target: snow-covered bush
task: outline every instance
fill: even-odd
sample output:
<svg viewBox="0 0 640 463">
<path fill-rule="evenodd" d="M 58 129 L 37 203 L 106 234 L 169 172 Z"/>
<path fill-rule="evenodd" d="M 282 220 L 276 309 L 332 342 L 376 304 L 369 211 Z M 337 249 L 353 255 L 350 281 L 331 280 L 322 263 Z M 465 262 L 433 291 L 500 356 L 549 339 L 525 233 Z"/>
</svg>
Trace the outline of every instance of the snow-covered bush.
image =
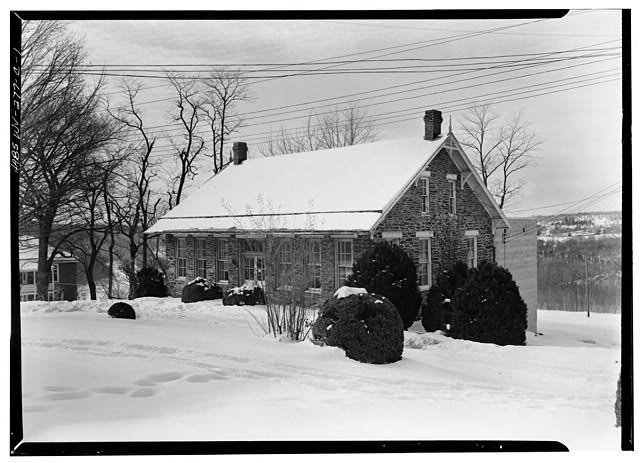
<svg viewBox="0 0 640 463">
<path fill-rule="evenodd" d="M 520 295 L 518 287 L 509 272 L 495 263 L 486 261 L 480 263 L 477 269 L 468 269 L 464 279 L 465 271 L 461 264 L 456 264 L 457 270 L 452 269 L 439 283 L 444 287 L 433 286 L 430 308 L 441 306 L 446 333 L 451 337 L 480 342 L 492 343 L 500 345 L 524 345 L 526 341 L 525 333 L 527 325 L 527 307 Z M 445 310 L 450 303 L 450 312 Z M 436 316 L 428 315 L 429 319 Z M 426 324 L 432 323 L 428 319 Z"/>
<path fill-rule="evenodd" d="M 353 294 L 364 294 L 368 293 L 366 289 L 365 288 L 361 288 L 345 286 L 341 286 L 338 290 L 336 290 L 333 296 L 333 297 L 338 298 L 343 298 Z"/>
<path fill-rule="evenodd" d="M 249 305 L 264 304 L 265 302 L 264 290 L 259 286 L 251 284 L 245 284 L 239 287 L 228 288 L 223 298 L 223 305 Z"/>
<path fill-rule="evenodd" d="M 108 315 L 113 318 L 136 319 L 136 315 L 134 310 L 132 306 L 126 303 L 122 302 L 115 302 L 108 310 Z"/>
<path fill-rule="evenodd" d="M 421 297 L 417 286 L 416 269 L 414 262 L 400 247 L 384 242 L 379 242 L 371 249 L 363 253 L 356 261 L 353 266 L 353 271 L 347 281 L 347 286 L 364 287 L 368 292 L 385 296 L 398 311 L 402 320 L 404 329 L 410 327 L 416 319 L 421 303 Z"/>
<path fill-rule="evenodd" d="M 221 287 L 214 283 L 212 283 L 201 277 L 197 277 L 182 288 L 182 302 L 187 303 L 209 300 L 220 299 L 223 297 L 223 292 Z"/>
<path fill-rule="evenodd" d="M 451 324 L 451 299 L 456 289 L 460 287 L 467 278 L 468 270 L 466 263 L 458 261 L 449 269 L 445 270 L 439 274 L 434 285 L 429 289 L 426 299 L 422 307 L 422 324 L 426 331 L 430 331 L 445 330 L 447 324 Z"/>
<path fill-rule="evenodd" d="M 390 301 L 384 297 L 373 294 L 354 294 L 343 298 L 332 297 L 326 300 L 312 329 L 313 337 L 316 343 L 339 347 L 345 351 L 347 357 L 361 362 L 378 364 L 389 363 L 401 360 L 404 340 L 403 323 L 398 312 Z"/>
<path fill-rule="evenodd" d="M 621 372 L 617 383 L 616 396 L 615 407 L 616 423 L 616 427 L 620 427 L 621 425 Z"/>
<path fill-rule="evenodd" d="M 144 297 L 166 297 L 168 294 L 168 290 L 165 281 L 164 273 L 157 269 L 152 267 L 148 267 L 142 269 L 136 273 L 136 281 L 135 298 Z"/>
</svg>

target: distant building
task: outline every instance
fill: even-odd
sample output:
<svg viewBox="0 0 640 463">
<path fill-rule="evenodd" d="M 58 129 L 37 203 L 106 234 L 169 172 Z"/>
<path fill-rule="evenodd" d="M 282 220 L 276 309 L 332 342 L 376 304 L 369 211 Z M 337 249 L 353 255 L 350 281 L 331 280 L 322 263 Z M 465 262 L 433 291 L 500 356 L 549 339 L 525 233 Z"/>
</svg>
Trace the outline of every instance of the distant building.
<svg viewBox="0 0 640 463">
<path fill-rule="evenodd" d="M 77 299 L 77 262 L 75 258 L 69 255 L 57 255 L 54 259 L 51 269 L 50 280 L 47 296 L 47 300 L 64 300 L 71 301 Z M 20 297 L 22 301 L 31 301 L 37 299 L 37 289 L 36 284 L 37 280 L 38 260 L 38 239 L 33 238 L 21 238 L 19 248 L 20 284 Z M 49 256 L 53 252 L 53 248 L 49 248 Z"/>
<path fill-rule="evenodd" d="M 494 238 L 510 225 L 452 132 L 441 136 L 441 111 L 429 110 L 424 115 L 424 137 L 377 142 L 332 149 L 248 160 L 246 143 L 233 143 L 234 163 L 207 182 L 163 217 L 145 233 L 165 235 L 168 284 L 174 294 L 180 294 L 181 287 L 198 275 L 225 286 L 243 285 L 247 280 L 264 284 L 266 263 L 265 246 L 267 236 L 283 239 L 280 260 L 282 271 L 291 273 L 305 289 L 309 299 L 324 300 L 343 284 L 358 256 L 378 241 L 390 241 L 402 247 L 416 264 L 420 289 L 426 292 L 440 272 L 459 259 L 475 268 L 481 260 L 495 260 Z M 293 263 L 288 240 L 301 240 L 307 252 L 302 264 Z M 275 291 L 289 291 L 289 285 L 281 285 Z"/>
</svg>

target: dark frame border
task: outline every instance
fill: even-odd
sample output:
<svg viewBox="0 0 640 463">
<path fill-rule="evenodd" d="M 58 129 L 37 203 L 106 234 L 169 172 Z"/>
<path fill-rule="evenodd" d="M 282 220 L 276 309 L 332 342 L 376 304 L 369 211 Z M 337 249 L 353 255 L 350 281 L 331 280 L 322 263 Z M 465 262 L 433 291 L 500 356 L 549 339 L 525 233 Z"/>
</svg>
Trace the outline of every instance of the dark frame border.
<svg viewBox="0 0 640 463">
<path fill-rule="evenodd" d="M 349 453 L 459 452 L 568 451 L 563 444 L 552 441 L 301 441 L 277 442 L 266 441 L 236 442 L 75 442 L 43 443 L 23 442 L 21 374 L 21 332 L 19 291 L 18 220 L 17 204 L 20 131 L 20 70 L 21 20 L 273 20 L 380 19 L 483 20 L 559 18 L 567 14 L 569 10 L 385 10 L 295 11 L 291 10 L 205 11 L 12 11 L 10 19 L 10 190 L 11 282 L 10 396 L 10 455 L 128 455 L 137 454 L 160 455 L 238 454 Z M 631 16 L 628 9 L 622 11 L 623 74 L 622 93 L 623 120 L 622 129 L 623 179 L 622 210 L 628 220 L 623 221 L 622 251 L 624 272 L 622 278 L 622 427 L 621 446 L 623 450 L 633 450 L 633 381 L 632 362 L 633 356 L 632 293 L 631 237 Z"/>
</svg>

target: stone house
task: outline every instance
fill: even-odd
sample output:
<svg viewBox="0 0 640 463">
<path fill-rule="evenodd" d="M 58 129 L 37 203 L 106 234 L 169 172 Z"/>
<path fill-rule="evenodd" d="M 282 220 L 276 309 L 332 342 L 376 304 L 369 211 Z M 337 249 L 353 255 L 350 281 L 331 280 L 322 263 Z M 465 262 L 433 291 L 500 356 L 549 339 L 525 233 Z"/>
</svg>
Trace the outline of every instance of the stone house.
<svg viewBox="0 0 640 463">
<path fill-rule="evenodd" d="M 225 286 L 241 285 L 247 281 L 274 283 L 281 271 L 289 272 L 311 300 L 324 300 L 342 285 L 358 255 L 378 241 L 386 240 L 400 245 L 415 261 L 421 290 L 427 290 L 441 270 L 459 259 L 475 267 L 480 260 L 495 260 L 494 238 L 498 230 L 510 227 L 507 219 L 490 194 L 453 133 L 441 134 L 442 115 L 439 110 L 427 110 L 424 117 L 424 136 L 408 139 L 383 141 L 340 148 L 262 158 L 247 159 L 247 144 L 239 142 L 233 144 L 234 163 L 209 180 L 145 232 L 165 237 L 169 287 L 173 294 L 179 294 L 183 286 L 196 276 L 201 276 Z M 268 272 L 271 243 L 282 243 L 278 248 L 278 272 Z M 274 292 L 291 291 L 291 285 L 277 283 Z M 296 248 L 303 250 L 302 264 L 293 256 Z"/>
</svg>

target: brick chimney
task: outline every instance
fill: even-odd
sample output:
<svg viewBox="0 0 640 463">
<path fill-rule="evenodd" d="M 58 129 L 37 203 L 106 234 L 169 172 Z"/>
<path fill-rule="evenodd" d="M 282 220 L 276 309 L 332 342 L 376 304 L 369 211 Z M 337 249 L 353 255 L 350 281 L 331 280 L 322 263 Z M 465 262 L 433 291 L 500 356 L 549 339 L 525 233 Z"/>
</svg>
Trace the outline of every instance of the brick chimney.
<svg viewBox="0 0 640 463">
<path fill-rule="evenodd" d="M 235 165 L 239 165 L 247 159 L 247 151 L 248 153 L 247 143 L 243 142 L 234 142 L 232 150 L 233 152 L 233 162 Z"/>
<path fill-rule="evenodd" d="M 425 129 L 425 133 L 424 140 L 433 140 L 438 138 L 441 134 L 441 124 L 443 120 L 441 111 L 433 109 L 425 111 L 424 119 Z"/>
</svg>

